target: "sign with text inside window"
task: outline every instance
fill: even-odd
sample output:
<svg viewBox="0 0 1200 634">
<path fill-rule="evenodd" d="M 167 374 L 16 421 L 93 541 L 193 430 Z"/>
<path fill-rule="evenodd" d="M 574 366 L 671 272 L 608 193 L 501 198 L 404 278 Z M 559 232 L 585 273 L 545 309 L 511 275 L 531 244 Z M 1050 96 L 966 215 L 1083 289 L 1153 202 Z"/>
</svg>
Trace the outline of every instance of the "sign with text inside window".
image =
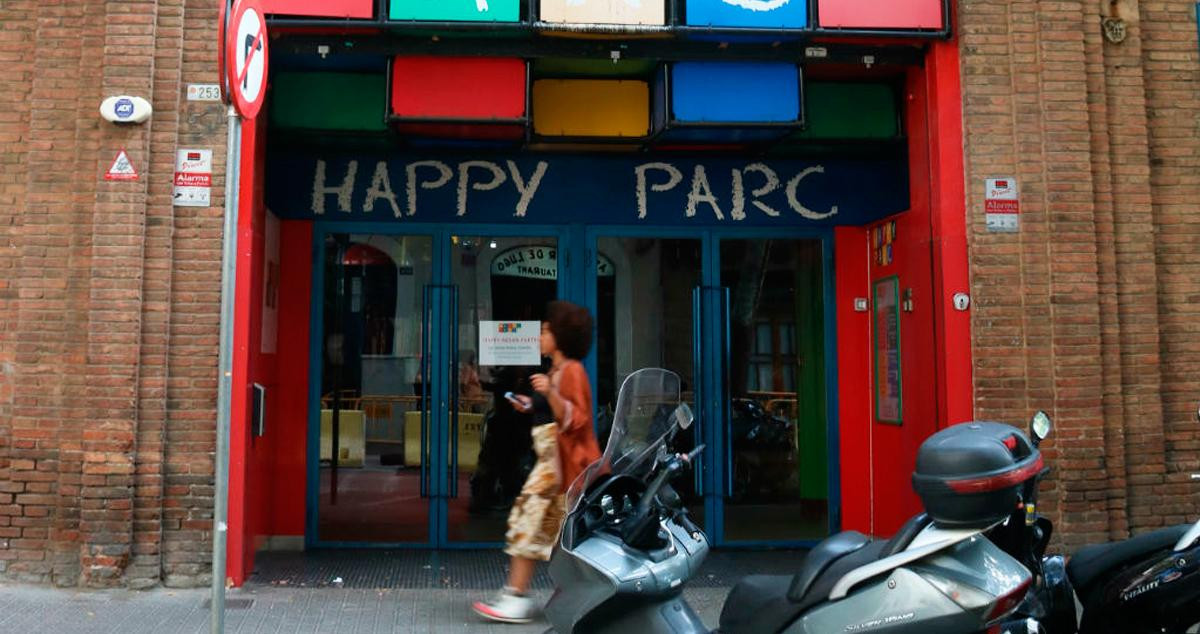
<svg viewBox="0 0 1200 634">
<path fill-rule="evenodd" d="M 480 321 L 479 332 L 479 366 L 538 366 L 541 362 L 540 345 L 541 321 Z"/>
</svg>

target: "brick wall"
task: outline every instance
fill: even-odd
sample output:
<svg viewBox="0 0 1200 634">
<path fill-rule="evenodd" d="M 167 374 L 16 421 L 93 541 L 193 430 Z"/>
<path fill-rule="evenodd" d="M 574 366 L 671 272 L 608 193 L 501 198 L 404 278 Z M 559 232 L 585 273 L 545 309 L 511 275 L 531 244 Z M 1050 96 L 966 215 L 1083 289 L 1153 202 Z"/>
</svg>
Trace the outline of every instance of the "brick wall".
<svg viewBox="0 0 1200 634">
<path fill-rule="evenodd" d="M 0 574 L 18 580 L 97 586 L 202 585 L 207 583 L 211 519 L 222 182 L 214 182 L 212 208 L 175 208 L 171 203 L 175 150 L 182 147 L 212 147 L 221 174 L 225 140 L 223 108 L 218 104 L 184 102 L 185 83 L 215 83 L 216 3 L 203 0 L 111 3 L 89 0 L 73 3 L 5 2 L 0 5 L 0 257 Z M 140 126 L 115 126 L 98 117 L 100 100 L 114 94 L 137 94 L 153 102 L 155 116 Z M 102 176 L 123 147 L 141 177 L 135 182 L 105 181 Z"/>
<path fill-rule="evenodd" d="M 214 149 L 214 175 L 223 174 L 225 122 L 221 105 L 184 101 L 186 83 L 214 83 L 217 3 L 206 0 L 59 3 L 12 0 L 0 4 L 0 415 L 0 576 L 63 585 L 192 586 L 208 583 L 223 182 L 215 180 L 210 208 L 173 207 L 170 202 L 174 151 L 187 146 Z M 1189 473 L 1200 470 L 1200 425 L 1192 418 L 1200 393 L 1200 99 L 1200 65 L 1193 2 L 1179 0 L 1133 3 L 964 0 L 959 5 L 963 81 L 977 414 L 986 418 L 1021 422 L 1039 407 L 1053 414 L 1058 429 L 1048 452 L 1056 471 L 1044 496 L 1068 548 L 1192 518 L 1200 512 Z M 1021 184 L 1021 232 L 1015 235 L 987 233 L 982 210 L 982 179 L 1015 175 Z M 96 109 L 105 95 L 140 94 L 154 103 L 154 118 L 141 126 L 118 127 L 101 121 Z M 125 148 L 142 178 L 130 183 L 105 181 L 102 176 L 120 148 Z M 1100 11 L 1116 11 L 1129 28 L 1120 45 L 1103 40 Z"/>
<path fill-rule="evenodd" d="M 1059 2 L 965 0 L 959 6 L 963 83 L 972 286 L 976 410 L 979 417 L 1021 422 L 1039 408 L 1051 413 L 1058 427 L 1049 454 L 1056 474 L 1043 493 L 1064 546 L 1071 546 L 1113 538 L 1194 517 L 1200 510 L 1189 473 L 1200 469 L 1195 409 L 1200 397 L 1200 216 L 1195 204 L 1200 185 L 1200 67 L 1193 1 Z M 1015 175 L 1021 190 L 1021 229 L 1019 234 L 988 233 L 983 220 L 983 178 Z M 1124 19 L 1128 36 L 1119 45 L 1104 40 L 1100 11 Z"/>
</svg>

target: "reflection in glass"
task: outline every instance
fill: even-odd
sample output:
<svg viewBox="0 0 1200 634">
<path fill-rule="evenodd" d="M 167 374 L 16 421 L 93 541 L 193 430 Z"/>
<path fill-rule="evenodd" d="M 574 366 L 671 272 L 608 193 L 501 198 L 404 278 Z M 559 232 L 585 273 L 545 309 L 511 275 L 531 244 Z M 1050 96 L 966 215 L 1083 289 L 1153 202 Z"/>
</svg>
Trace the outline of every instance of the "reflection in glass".
<svg viewBox="0 0 1200 634">
<path fill-rule="evenodd" d="M 321 541 L 382 542 L 428 541 L 429 509 L 420 489 L 420 366 L 423 292 L 432 272 L 432 242 L 430 237 L 332 234 L 325 241 L 323 304 L 323 356 L 321 372 L 318 534 Z"/>
<path fill-rule="evenodd" d="M 503 542 L 506 521 L 513 502 L 535 462 L 530 433 L 530 415 L 516 412 L 503 395 L 509 391 L 530 395 L 529 375 L 544 370 L 543 366 L 480 366 L 479 333 L 480 321 L 542 321 L 548 303 L 557 297 L 558 275 L 557 241 L 554 237 L 451 236 L 451 264 L 453 291 L 457 293 L 457 314 L 453 316 L 457 334 L 457 363 L 451 389 L 457 390 L 457 397 L 450 402 L 450 434 L 457 434 L 457 443 L 449 443 L 447 458 L 458 484 L 448 492 L 448 539 L 459 542 Z"/>
<path fill-rule="evenodd" d="M 826 439 L 824 334 L 821 247 L 819 241 L 754 239 L 721 241 L 721 285 L 728 289 L 727 319 L 729 340 L 727 384 L 730 416 L 726 462 L 730 475 L 724 510 L 726 541 L 817 539 L 828 534 L 828 464 Z"/>
<path fill-rule="evenodd" d="M 697 410 L 693 384 L 696 370 L 694 297 L 701 283 L 701 240 L 624 237 L 600 237 L 598 241 L 596 379 L 597 435 L 601 446 L 605 446 L 619 388 L 626 377 L 641 368 L 664 368 L 678 374 L 682 381 L 683 400 Z M 682 478 L 671 484 L 682 497 L 694 521 L 703 526 L 704 509 L 697 478 Z M 648 429 L 659 429 L 670 424 L 675 403 L 643 412 L 646 419 L 640 422 Z M 690 451 L 695 445 L 700 423 L 678 434 L 671 449 L 679 452 Z M 700 459 L 698 469 L 704 469 L 704 461 Z"/>
</svg>

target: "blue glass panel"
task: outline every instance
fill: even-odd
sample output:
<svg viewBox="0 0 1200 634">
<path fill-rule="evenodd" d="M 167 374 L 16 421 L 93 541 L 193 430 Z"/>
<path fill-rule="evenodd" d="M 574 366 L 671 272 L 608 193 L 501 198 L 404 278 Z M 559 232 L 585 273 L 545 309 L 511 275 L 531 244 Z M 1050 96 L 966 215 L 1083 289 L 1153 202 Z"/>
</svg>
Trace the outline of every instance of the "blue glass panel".
<svg viewBox="0 0 1200 634">
<path fill-rule="evenodd" d="M 683 62 L 673 65 L 671 75 L 671 97 L 674 120 L 682 122 L 785 122 L 798 120 L 800 116 L 799 72 L 795 65 L 779 63 L 719 62 Z"/>
<path fill-rule="evenodd" d="M 770 28 L 805 28 L 808 23 L 808 8 L 806 0 L 686 0 L 686 21 L 687 25 Z"/>
</svg>

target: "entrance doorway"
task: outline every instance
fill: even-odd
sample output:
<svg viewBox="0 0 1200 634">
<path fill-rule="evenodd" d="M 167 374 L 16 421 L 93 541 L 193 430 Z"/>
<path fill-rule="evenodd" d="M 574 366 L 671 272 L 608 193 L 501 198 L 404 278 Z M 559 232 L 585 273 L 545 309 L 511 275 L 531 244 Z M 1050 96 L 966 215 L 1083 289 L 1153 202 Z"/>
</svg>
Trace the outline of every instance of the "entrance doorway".
<svg viewBox="0 0 1200 634">
<path fill-rule="evenodd" d="M 542 370 L 543 365 L 481 365 L 480 326 L 490 322 L 529 324 L 535 334 L 549 302 L 559 296 L 563 280 L 557 271 L 558 235 L 467 235 L 435 230 L 424 234 L 347 233 L 333 230 L 317 236 L 320 266 L 317 302 L 320 358 L 312 382 L 319 390 L 318 439 L 310 455 L 308 544 L 319 546 L 354 545 L 438 546 L 487 544 L 502 541 L 508 510 L 532 463 L 528 420 L 515 414 L 502 395 L 508 391 L 528 392 L 528 375 Z"/>
<path fill-rule="evenodd" d="M 831 451 L 833 420 L 828 406 L 833 383 L 832 369 L 826 362 L 832 348 L 832 315 L 828 241 L 820 238 L 726 237 L 717 232 L 699 232 L 691 235 L 599 234 L 592 237 L 598 265 L 588 293 L 597 315 L 597 342 L 593 369 L 597 386 L 597 432 L 603 443 L 622 378 L 641 367 L 665 367 L 684 378 L 684 396 L 699 416 L 696 425 L 676 439 L 675 451 L 688 451 L 700 442 L 707 444 L 691 480 L 678 483 L 677 492 L 716 545 L 799 544 L 817 541 L 836 529 Z"/>
<path fill-rule="evenodd" d="M 480 350 L 482 327 L 540 322 L 549 301 L 562 297 L 585 303 L 596 317 L 596 340 L 587 362 L 594 388 L 597 439 L 605 443 L 622 379 L 641 367 L 665 367 L 684 378 L 684 395 L 698 415 L 697 424 L 676 439 L 676 452 L 706 445 L 693 476 L 676 487 L 690 511 L 716 545 L 807 544 L 837 529 L 831 400 L 832 368 L 830 240 L 822 236 L 789 238 L 708 230 L 658 235 L 648 232 L 536 230 L 478 226 L 465 230 L 437 226 L 408 233 L 360 233 L 332 224 L 317 234 L 318 258 L 315 345 L 321 356 L 312 376 L 319 404 L 310 451 L 308 543 L 313 546 L 362 545 L 436 547 L 491 546 L 503 541 L 508 512 L 533 462 L 527 418 L 514 412 L 502 394 L 528 391 L 528 377 L 545 365 L 495 365 Z M 589 255 L 571 266 L 570 253 Z"/>
</svg>

